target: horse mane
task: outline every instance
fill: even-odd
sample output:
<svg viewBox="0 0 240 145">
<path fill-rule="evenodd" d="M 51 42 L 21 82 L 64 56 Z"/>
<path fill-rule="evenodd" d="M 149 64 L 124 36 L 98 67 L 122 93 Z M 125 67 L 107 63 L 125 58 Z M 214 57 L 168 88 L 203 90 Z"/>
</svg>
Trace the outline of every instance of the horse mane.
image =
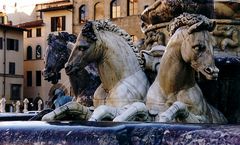
<svg viewBox="0 0 240 145">
<path fill-rule="evenodd" d="M 213 30 L 215 27 L 215 21 L 212 21 L 205 16 L 198 14 L 194 14 L 184 13 L 179 16 L 173 19 L 170 23 L 168 28 L 170 33 L 170 36 L 172 36 L 178 28 L 185 26 L 187 26 L 189 27 L 188 32 L 190 34 L 194 32 L 200 31 L 203 30 L 213 31 Z"/>
<path fill-rule="evenodd" d="M 72 42 L 74 43 L 76 42 L 76 38 L 78 37 L 74 36 L 76 35 L 70 34 L 67 32 L 59 32 L 58 35 L 53 34 L 49 34 L 47 39 L 48 45 L 52 46 L 53 48 L 61 50 L 66 49 L 68 48 L 66 46 L 68 42 Z"/>
<path fill-rule="evenodd" d="M 58 58 L 59 60 L 58 59 L 59 64 L 62 64 L 62 68 L 64 68 L 64 65 L 67 61 L 71 51 L 67 48 L 67 43 L 70 42 L 75 42 L 77 37 L 75 35 L 67 33 L 68 32 L 61 32 L 57 34 L 59 35 L 53 34 L 49 34 L 47 39 L 48 45 L 49 47 L 46 48 L 45 59 L 49 57 L 53 57 L 54 56 Z"/>
<path fill-rule="evenodd" d="M 57 40 L 55 39 L 65 40 L 63 41 L 71 42 L 75 43 L 76 41 L 76 36 L 72 34 L 70 34 L 67 32 L 59 32 L 58 35 L 53 34 L 49 34 L 47 40 L 48 44 L 53 42 Z"/>
<path fill-rule="evenodd" d="M 130 35 L 124 30 L 119 27 L 111 22 L 110 20 L 96 20 L 94 21 L 87 21 L 82 30 L 82 35 L 90 39 L 90 40 L 95 41 L 97 40 L 96 36 L 94 32 L 99 31 L 108 31 L 113 32 L 119 36 L 121 36 L 128 44 L 132 49 L 136 56 L 141 67 L 142 69 L 144 65 L 144 61 L 139 52 L 138 48 L 133 45 L 132 39 Z M 93 30 L 95 29 L 96 31 Z"/>
</svg>

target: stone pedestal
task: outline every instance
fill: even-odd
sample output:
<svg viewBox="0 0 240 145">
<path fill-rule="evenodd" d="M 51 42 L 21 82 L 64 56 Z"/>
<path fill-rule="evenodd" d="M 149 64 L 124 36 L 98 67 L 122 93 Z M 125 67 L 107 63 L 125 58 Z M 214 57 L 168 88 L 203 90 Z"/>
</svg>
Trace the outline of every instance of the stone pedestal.
<svg viewBox="0 0 240 145">
<path fill-rule="evenodd" d="M 112 145 L 135 144 L 133 145 L 142 144 L 153 144 L 151 145 L 160 144 L 239 144 L 240 140 L 240 127 L 236 125 L 214 125 L 184 124 L 186 125 L 178 124 L 147 123 L 123 123 L 101 122 L 61 122 L 53 122 L 49 123 L 36 121 L 32 122 L 31 121 L 25 122 L 0 122 L 0 140 L 1 144 L 66 144 L 77 145 L 82 144 L 86 145 L 101 144 Z"/>
</svg>

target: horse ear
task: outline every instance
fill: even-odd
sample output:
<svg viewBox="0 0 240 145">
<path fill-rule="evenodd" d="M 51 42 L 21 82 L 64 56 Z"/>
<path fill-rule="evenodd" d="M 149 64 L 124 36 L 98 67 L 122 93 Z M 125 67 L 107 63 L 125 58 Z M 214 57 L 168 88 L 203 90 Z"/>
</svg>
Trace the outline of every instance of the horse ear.
<svg viewBox="0 0 240 145">
<path fill-rule="evenodd" d="M 210 24 L 209 30 L 210 32 L 214 30 L 216 26 L 216 21 L 212 21 L 211 26 Z"/>
<path fill-rule="evenodd" d="M 203 23 L 203 21 L 199 21 L 201 22 L 198 22 L 189 27 L 188 32 L 188 34 L 190 34 L 197 30 L 198 30 L 198 29 Z"/>
<path fill-rule="evenodd" d="M 97 39 L 93 28 L 93 24 L 92 21 L 87 21 L 89 22 L 86 22 L 82 29 L 82 35 L 88 38 L 93 41 L 96 41 Z"/>
<path fill-rule="evenodd" d="M 70 51 L 71 50 L 74 48 L 74 43 L 70 42 L 67 43 L 67 47 Z"/>
</svg>

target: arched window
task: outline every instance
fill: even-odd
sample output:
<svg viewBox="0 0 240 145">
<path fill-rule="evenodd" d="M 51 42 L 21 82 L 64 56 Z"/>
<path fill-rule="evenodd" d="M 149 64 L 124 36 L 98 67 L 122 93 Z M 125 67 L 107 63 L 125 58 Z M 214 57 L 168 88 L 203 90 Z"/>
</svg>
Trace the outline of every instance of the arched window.
<svg viewBox="0 0 240 145">
<path fill-rule="evenodd" d="M 131 35 L 132 40 L 133 42 L 137 42 L 138 40 L 137 36 L 133 35 Z"/>
<path fill-rule="evenodd" d="M 36 59 L 41 59 L 42 55 L 42 52 L 41 47 L 42 46 L 38 45 L 36 47 Z"/>
<path fill-rule="evenodd" d="M 32 58 L 32 48 L 33 47 L 29 46 L 27 48 L 27 60 L 31 60 Z"/>
<path fill-rule="evenodd" d="M 147 7 L 148 8 L 149 5 L 144 5 L 144 11 Z"/>
<path fill-rule="evenodd" d="M 135 15 L 137 14 L 138 8 L 138 0 L 128 0 L 128 16 Z"/>
<path fill-rule="evenodd" d="M 105 18 L 104 17 L 104 4 L 100 2 L 99 2 L 95 4 L 94 9 L 94 20 L 97 20 Z"/>
<path fill-rule="evenodd" d="M 111 16 L 110 14 L 111 18 L 115 18 L 120 17 L 120 0 L 112 0 L 110 4 L 110 12 Z"/>
<path fill-rule="evenodd" d="M 79 8 L 79 23 L 84 23 L 86 20 L 86 5 L 81 5 Z"/>
</svg>

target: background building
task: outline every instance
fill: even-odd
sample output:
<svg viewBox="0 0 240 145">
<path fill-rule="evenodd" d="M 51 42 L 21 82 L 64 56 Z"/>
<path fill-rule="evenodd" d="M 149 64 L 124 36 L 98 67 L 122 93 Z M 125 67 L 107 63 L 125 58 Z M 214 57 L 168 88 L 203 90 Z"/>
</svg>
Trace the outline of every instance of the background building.
<svg viewBox="0 0 240 145">
<path fill-rule="evenodd" d="M 58 84 L 54 85 L 44 80 L 42 76 L 41 72 L 44 67 L 44 54 L 46 50 L 47 46 L 47 39 L 49 34 L 52 33 L 56 34 L 59 32 L 65 31 L 72 34 L 72 14 L 71 10 L 73 7 L 72 3 L 67 1 L 52 1 L 54 2 L 41 3 L 36 5 L 36 9 L 37 16 L 36 18 L 37 20 L 24 23 L 18 25 L 19 27 L 23 27 L 29 30 L 24 34 L 24 49 L 25 47 L 24 56 L 24 96 L 28 98 L 36 106 L 39 99 L 42 99 L 46 105 L 52 99 L 52 95 L 55 89 L 60 87 L 65 89 L 69 96 L 70 90 L 70 84 L 67 76 L 64 70 L 60 73 L 62 74 L 61 79 Z"/>
<path fill-rule="evenodd" d="M 41 72 L 44 67 L 44 56 L 45 50 L 47 46 L 47 40 L 48 34 L 53 33 L 57 34 L 58 32 L 65 31 L 72 34 L 72 12 L 71 10 L 73 6 L 71 2 L 67 0 L 37 0 L 33 1 L 25 0 L 21 1 L 15 0 L 3 0 L 3 3 L 0 4 L 1 11 L 5 12 L 7 15 L 2 16 L 0 12 L 0 20 L 15 26 L 20 27 L 29 30 L 23 33 L 22 33 L 20 38 L 24 40 L 23 46 L 21 46 L 25 49 L 20 52 L 22 58 L 14 57 L 22 64 L 17 66 L 21 68 L 22 87 L 21 94 L 22 98 L 20 99 L 28 98 L 30 102 L 37 105 L 37 101 L 41 98 L 46 105 L 55 88 L 61 87 L 66 89 L 67 91 L 70 90 L 70 86 L 67 75 L 62 75 L 61 80 L 58 85 L 53 85 L 42 78 Z M 4 19 L 2 18 L 9 18 L 9 20 Z M 65 74 L 64 70 L 61 74 Z M 8 59 L 12 59 L 10 56 Z M 3 92 L 3 88 L 1 91 L 0 92 Z"/>
<path fill-rule="evenodd" d="M 89 0 L 73 0 L 74 7 L 73 16 L 73 33 L 78 35 L 83 25 L 83 23 L 87 20 L 109 19 L 110 19 L 116 24 L 120 27 L 128 32 L 132 37 L 135 42 L 140 39 L 144 37 L 143 33 L 141 31 L 140 27 L 141 23 L 140 19 L 140 15 L 143 11 L 146 8 L 150 5 L 154 3 L 156 0 Z"/>
<path fill-rule="evenodd" d="M 42 79 L 41 71 L 44 66 L 43 57 L 44 52 L 46 45 L 45 33 L 43 33 L 45 29 L 44 30 L 45 23 L 44 25 L 43 20 L 35 20 L 37 21 L 33 21 L 24 23 L 17 25 L 20 27 L 26 28 L 27 30 L 24 34 L 24 86 L 24 97 L 27 98 L 31 102 L 37 103 L 38 100 L 35 101 L 35 99 L 42 99 L 41 95 L 42 96 L 45 96 L 45 91 L 43 90 L 43 86 L 48 87 L 51 85 Z"/>
<path fill-rule="evenodd" d="M 2 20 L 0 24 L 0 61 L 0 89 L 1 97 L 5 97 L 7 101 L 7 111 L 9 108 L 9 104 L 11 104 L 11 101 L 19 100 L 23 99 L 23 87 L 24 85 L 23 80 L 24 76 L 23 69 L 23 33 L 24 29 L 12 26 L 6 24 L 7 20 L 7 17 L 2 15 L 1 20 Z"/>
</svg>

